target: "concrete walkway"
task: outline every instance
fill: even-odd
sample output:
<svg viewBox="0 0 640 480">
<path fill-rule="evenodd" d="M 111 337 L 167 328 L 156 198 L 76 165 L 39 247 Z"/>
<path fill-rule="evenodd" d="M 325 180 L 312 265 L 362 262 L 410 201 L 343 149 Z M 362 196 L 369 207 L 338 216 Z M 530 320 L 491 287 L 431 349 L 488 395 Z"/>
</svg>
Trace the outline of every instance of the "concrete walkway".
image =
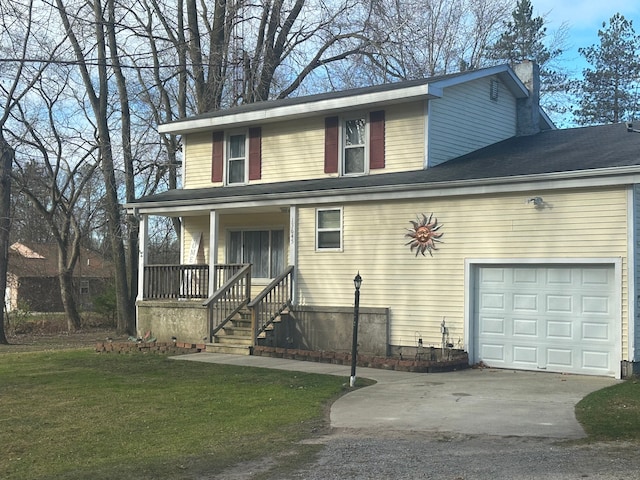
<svg viewBox="0 0 640 480">
<path fill-rule="evenodd" d="M 504 436 L 527 436 L 566 439 L 580 438 L 586 435 L 574 416 L 574 405 L 590 392 L 618 383 L 614 378 L 491 369 L 466 370 L 457 372 L 424 374 L 391 371 L 357 367 L 357 377 L 376 380 L 375 385 L 353 391 L 337 400 L 331 407 L 331 426 L 335 428 L 447 433 Z M 204 353 L 172 357 L 176 360 L 216 363 L 343 376 L 348 384 L 350 372 L 349 366 L 289 360 L 256 356 L 244 356 Z"/>
</svg>

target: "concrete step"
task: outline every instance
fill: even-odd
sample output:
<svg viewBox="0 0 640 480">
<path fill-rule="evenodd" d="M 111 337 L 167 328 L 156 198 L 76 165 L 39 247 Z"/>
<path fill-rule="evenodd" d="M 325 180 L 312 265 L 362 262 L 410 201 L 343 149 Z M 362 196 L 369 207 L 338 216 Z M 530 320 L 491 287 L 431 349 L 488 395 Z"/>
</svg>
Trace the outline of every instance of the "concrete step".
<svg viewBox="0 0 640 480">
<path fill-rule="evenodd" d="M 234 336 L 246 336 L 251 337 L 251 328 L 249 327 L 226 326 L 217 333 L 222 336 L 222 335 L 227 336 L 231 335 Z"/>
<path fill-rule="evenodd" d="M 238 355 L 251 355 L 251 350 L 250 346 L 242 345 L 233 345 L 211 344 L 207 344 L 205 349 L 207 353 L 233 354 Z"/>
<path fill-rule="evenodd" d="M 214 344 L 227 345 L 249 346 L 253 345 L 251 336 L 224 335 L 218 335 L 214 337 Z"/>
</svg>

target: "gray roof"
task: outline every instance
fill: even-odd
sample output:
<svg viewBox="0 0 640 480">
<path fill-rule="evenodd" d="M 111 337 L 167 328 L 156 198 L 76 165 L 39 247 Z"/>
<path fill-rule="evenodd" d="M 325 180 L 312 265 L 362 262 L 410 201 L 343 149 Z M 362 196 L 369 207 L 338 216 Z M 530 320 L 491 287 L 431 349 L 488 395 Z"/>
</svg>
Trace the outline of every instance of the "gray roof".
<svg viewBox="0 0 640 480">
<path fill-rule="evenodd" d="M 187 120 L 196 120 L 204 118 L 212 118 L 236 114 L 256 111 L 276 108 L 284 106 L 300 105 L 334 99 L 347 98 L 363 94 L 371 94 L 407 88 L 417 86 L 427 85 L 469 75 L 470 72 L 459 72 L 450 74 L 412 80 L 401 81 L 370 86 L 295 97 L 290 97 L 279 99 L 262 101 L 244 104 L 225 109 L 216 110 L 197 115 L 189 116 Z M 473 72 L 493 71 L 497 67 L 488 67 L 484 69 L 474 70 Z M 186 119 L 182 118 L 164 125 L 170 125 L 184 121 Z"/>
<path fill-rule="evenodd" d="M 490 180 L 507 183 L 523 178 L 556 173 L 577 174 L 592 170 L 640 166 L 640 134 L 628 132 L 625 124 L 609 125 L 569 129 L 547 130 L 531 136 L 514 137 L 436 166 L 423 170 L 352 177 L 324 178 L 307 180 L 225 187 L 217 187 L 194 189 L 179 189 L 140 198 L 127 206 L 134 207 L 175 204 L 192 204 L 199 201 L 232 202 L 237 199 L 248 200 L 259 200 L 280 195 L 290 197 L 313 194 L 322 195 L 337 190 L 359 192 L 369 188 L 411 186 L 425 189 L 441 187 L 461 182 L 472 182 L 476 180 L 480 183 Z"/>
</svg>

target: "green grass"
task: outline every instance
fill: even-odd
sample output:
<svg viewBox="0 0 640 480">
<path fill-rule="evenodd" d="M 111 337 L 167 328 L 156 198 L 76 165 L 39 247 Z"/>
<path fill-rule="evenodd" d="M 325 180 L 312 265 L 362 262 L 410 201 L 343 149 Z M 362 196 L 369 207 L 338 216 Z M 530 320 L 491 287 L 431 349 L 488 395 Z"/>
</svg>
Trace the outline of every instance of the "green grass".
<svg viewBox="0 0 640 480">
<path fill-rule="evenodd" d="M 576 405 L 576 417 L 583 427 L 591 440 L 631 440 L 636 441 L 640 440 L 640 380 L 632 379 L 618 384 L 589 394 Z"/>
<path fill-rule="evenodd" d="M 171 360 L 161 356 L 141 355 L 98 355 L 88 350 L 39 353 L 0 354 L 0 479 L 95 479 L 196 478 L 195 473 L 211 475 L 239 462 L 266 457 L 283 450 L 294 449 L 297 441 L 324 425 L 326 405 L 344 389 L 345 378 Z"/>
</svg>

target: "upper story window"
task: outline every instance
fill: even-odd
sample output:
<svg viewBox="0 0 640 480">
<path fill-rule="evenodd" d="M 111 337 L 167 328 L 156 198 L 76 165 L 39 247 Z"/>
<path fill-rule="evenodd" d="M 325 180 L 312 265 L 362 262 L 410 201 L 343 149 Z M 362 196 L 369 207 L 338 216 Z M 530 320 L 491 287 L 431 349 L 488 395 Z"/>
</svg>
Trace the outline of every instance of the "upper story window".
<svg viewBox="0 0 640 480">
<path fill-rule="evenodd" d="M 211 178 L 212 182 L 223 182 L 227 185 L 241 185 L 253 180 L 261 180 L 262 168 L 262 132 L 260 127 L 251 127 L 247 131 L 226 133 L 222 131 L 213 132 L 212 141 L 212 173 Z"/>
<path fill-rule="evenodd" d="M 234 135 L 229 135 L 227 143 L 227 160 L 226 165 L 227 179 L 227 184 L 231 184 L 246 183 L 247 160 L 246 149 L 246 134 L 232 134 Z"/>
<path fill-rule="evenodd" d="M 342 175 L 349 175 L 366 174 L 372 169 L 381 169 L 385 167 L 385 111 L 373 111 L 366 115 L 339 117 L 325 117 L 325 156 L 324 169 L 325 173 L 338 173 Z"/>
<path fill-rule="evenodd" d="M 366 142 L 367 132 L 367 125 L 366 118 L 362 118 L 348 119 L 344 121 L 343 132 L 343 152 L 342 173 L 346 175 L 366 173 L 367 169 L 367 146 Z"/>
</svg>

